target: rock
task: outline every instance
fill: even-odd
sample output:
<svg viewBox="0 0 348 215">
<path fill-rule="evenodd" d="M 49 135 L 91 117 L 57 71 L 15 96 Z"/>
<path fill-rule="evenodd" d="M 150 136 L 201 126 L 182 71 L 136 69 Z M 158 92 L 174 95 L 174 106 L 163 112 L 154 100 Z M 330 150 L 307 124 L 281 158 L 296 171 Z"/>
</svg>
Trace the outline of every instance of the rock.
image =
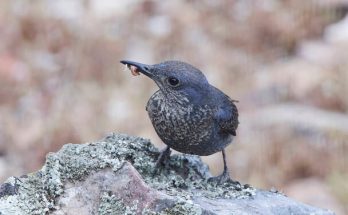
<svg viewBox="0 0 348 215">
<path fill-rule="evenodd" d="M 136 206 L 133 210 L 139 213 L 146 208 L 152 208 L 156 211 L 162 210 L 174 204 L 175 200 L 169 196 L 149 187 L 144 182 L 139 174 L 129 162 L 125 161 L 122 167 L 118 170 L 116 172 L 109 168 L 95 172 L 92 172 L 85 180 L 73 183 L 69 182 L 65 184 L 65 192 L 56 200 L 61 209 L 52 213 L 57 215 L 62 214 L 97 214 L 98 212 L 102 214 L 108 214 L 108 212 L 114 212 L 118 210 L 123 210 L 123 206 L 117 205 L 118 202 L 127 205 L 133 205 L 136 201 Z"/>
<path fill-rule="evenodd" d="M 221 185 L 210 183 L 206 180 L 211 176 L 206 165 L 202 163 L 198 156 L 188 155 L 172 155 L 167 166 L 154 175 L 154 164 L 159 153 L 157 149 L 147 140 L 126 135 L 112 134 L 100 141 L 83 144 L 66 144 L 59 152 L 48 154 L 45 164 L 41 170 L 16 178 L 11 176 L 0 188 L 0 214 L 45 214 L 49 213 L 57 215 L 66 214 L 218 214 L 335 214 L 331 211 L 317 208 L 297 202 L 276 191 L 269 191 L 259 190 L 247 185 L 228 183 Z"/>
</svg>

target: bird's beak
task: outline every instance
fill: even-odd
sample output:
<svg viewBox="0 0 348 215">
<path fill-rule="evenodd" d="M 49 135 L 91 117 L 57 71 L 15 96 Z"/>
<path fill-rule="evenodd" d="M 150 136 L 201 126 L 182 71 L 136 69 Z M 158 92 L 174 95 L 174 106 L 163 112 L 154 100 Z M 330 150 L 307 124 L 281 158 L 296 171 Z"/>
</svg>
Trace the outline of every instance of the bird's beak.
<svg viewBox="0 0 348 215">
<path fill-rule="evenodd" d="M 128 66 L 132 66 L 136 67 L 137 70 L 136 71 L 141 73 L 147 76 L 152 79 L 154 76 L 152 72 L 151 71 L 151 67 L 153 66 L 144 64 L 131 61 L 125 60 L 121 60 L 123 61 L 119 61 L 123 64 Z"/>
</svg>

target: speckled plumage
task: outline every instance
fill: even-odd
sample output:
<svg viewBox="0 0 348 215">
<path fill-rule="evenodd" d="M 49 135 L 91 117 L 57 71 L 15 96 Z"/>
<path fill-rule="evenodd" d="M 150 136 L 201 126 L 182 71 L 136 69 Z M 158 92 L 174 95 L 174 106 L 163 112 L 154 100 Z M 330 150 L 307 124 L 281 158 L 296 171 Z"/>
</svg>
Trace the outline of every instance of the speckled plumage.
<svg viewBox="0 0 348 215">
<path fill-rule="evenodd" d="M 232 140 L 232 133 L 228 132 L 225 127 L 229 125 L 227 121 L 225 126 L 224 123 L 220 121 L 215 117 L 219 110 L 218 104 L 210 103 L 198 105 L 193 104 L 184 96 L 178 96 L 171 101 L 163 95 L 163 91 L 159 90 L 149 99 L 146 109 L 147 110 L 152 123 L 157 133 L 164 143 L 170 147 L 182 153 L 193 154 L 204 156 L 213 154 L 224 149 Z M 230 103 L 234 106 L 233 102 Z"/>
<path fill-rule="evenodd" d="M 147 104 L 146 109 L 153 125 L 158 135 L 161 139 L 168 147 L 176 150 L 183 153 L 206 156 L 223 150 L 232 140 L 238 126 L 238 112 L 233 100 L 218 89 L 209 84 L 202 72 L 189 64 L 178 61 L 168 61 L 154 65 L 146 65 L 128 61 L 121 61 L 122 63 L 136 67 L 136 71 L 145 74 L 156 82 L 160 89 L 151 96 Z M 225 171 L 227 170 L 224 158 Z"/>
</svg>

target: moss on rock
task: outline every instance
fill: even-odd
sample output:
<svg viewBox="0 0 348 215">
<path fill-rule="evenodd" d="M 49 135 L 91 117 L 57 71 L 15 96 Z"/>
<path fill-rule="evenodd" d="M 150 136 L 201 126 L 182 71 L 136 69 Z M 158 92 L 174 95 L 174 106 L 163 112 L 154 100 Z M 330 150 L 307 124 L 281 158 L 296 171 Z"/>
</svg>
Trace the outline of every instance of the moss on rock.
<svg viewBox="0 0 348 215">
<path fill-rule="evenodd" d="M 198 156 L 178 154 L 171 156 L 167 166 L 154 174 L 155 162 L 159 154 L 158 150 L 153 146 L 149 140 L 120 134 L 112 134 L 99 141 L 82 144 L 66 144 L 56 153 L 49 153 L 42 169 L 34 173 L 23 176 L 18 179 L 11 177 L 0 187 L 0 214 L 46 214 L 53 211 L 58 212 L 63 205 L 57 204 L 59 197 L 66 193 L 65 187 L 68 183 L 72 184 L 84 181 L 89 175 L 96 173 L 103 174 L 100 170 L 111 169 L 115 174 L 128 161 L 139 173 L 148 187 L 161 194 L 156 194 L 159 199 L 165 194 L 165 199 L 156 200 L 162 207 L 151 205 L 143 202 L 144 208 L 139 208 L 137 201 L 125 203 L 118 193 L 117 197 L 109 190 L 103 190 L 98 198 L 96 211 L 100 214 L 158 214 L 162 215 L 177 214 L 206 214 L 207 209 L 203 209 L 204 202 L 213 201 L 225 209 L 227 204 L 233 208 L 233 204 L 241 204 L 248 205 L 258 191 L 250 186 L 231 183 L 226 183 L 222 185 L 211 184 L 207 179 L 211 176 L 207 167 Z M 269 198 L 279 199 L 279 205 L 287 201 L 285 196 L 269 192 L 259 195 L 261 201 L 269 202 Z M 289 207 L 302 207 L 304 211 L 316 210 L 301 204 L 297 204 L 292 201 Z M 228 199 L 236 201 L 230 204 Z M 278 203 L 271 206 L 276 208 Z M 224 202 L 218 202 L 221 198 Z M 240 210 L 240 207 L 235 210 Z"/>
</svg>

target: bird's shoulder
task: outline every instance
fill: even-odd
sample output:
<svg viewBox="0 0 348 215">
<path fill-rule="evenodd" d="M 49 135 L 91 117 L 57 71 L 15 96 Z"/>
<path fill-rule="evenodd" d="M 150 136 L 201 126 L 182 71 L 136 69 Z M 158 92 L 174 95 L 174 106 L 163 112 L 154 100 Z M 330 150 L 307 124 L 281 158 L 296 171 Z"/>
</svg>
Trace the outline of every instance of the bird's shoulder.
<svg viewBox="0 0 348 215">
<path fill-rule="evenodd" d="M 239 116 L 237 107 L 235 103 L 239 101 L 237 101 L 232 99 L 224 93 L 218 89 L 214 87 L 213 86 L 213 91 L 215 91 L 213 94 L 214 99 L 212 100 L 215 107 L 214 119 L 216 120 L 222 132 L 226 132 L 231 134 L 236 137 L 236 131 L 239 123 L 238 119 L 238 115 Z"/>
</svg>

